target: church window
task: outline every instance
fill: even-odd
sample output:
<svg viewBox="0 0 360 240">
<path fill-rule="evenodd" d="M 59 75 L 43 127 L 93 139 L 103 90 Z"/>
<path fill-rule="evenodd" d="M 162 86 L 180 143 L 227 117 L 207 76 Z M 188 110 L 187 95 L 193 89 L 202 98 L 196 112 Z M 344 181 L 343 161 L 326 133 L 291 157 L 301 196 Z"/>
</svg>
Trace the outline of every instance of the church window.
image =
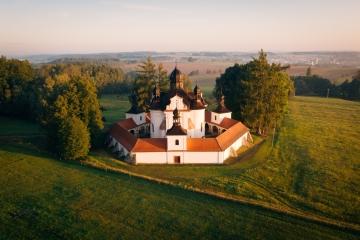
<svg viewBox="0 0 360 240">
<path fill-rule="evenodd" d="M 175 145 L 179 145 L 179 140 L 177 138 L 175 141 Z"/>
<path fill-rule="evenodd" d="M 217 116 L 216 115 L 214 116 L 215 120 L 217 120 Z"/>
<path fill-rule="evenodd" d="M 140 116 L 140 121 L 142 121 L 142 116 Z"/>
</svg>

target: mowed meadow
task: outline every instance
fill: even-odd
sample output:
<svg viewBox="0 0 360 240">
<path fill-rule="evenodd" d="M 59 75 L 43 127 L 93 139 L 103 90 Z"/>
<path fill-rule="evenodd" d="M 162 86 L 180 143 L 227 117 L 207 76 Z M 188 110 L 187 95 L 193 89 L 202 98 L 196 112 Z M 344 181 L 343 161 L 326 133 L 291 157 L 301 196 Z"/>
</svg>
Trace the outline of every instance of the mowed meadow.
<svg viewBox="0 0 360 240">
<path fill-rule="evenodd" d="M 223 166 L 140 166 L 131 166 L 117 159 L 107 150 L 92 151 L 89 161 L 170 181 L 182 186 L 192 186 L 237 197 L 266 203 L 284 209 L 283 213 L 250 204 L 242 204 L 188 191 L 178 187 L 164 185 L 118 173 L 113 173 L 100 169 L 94 169 L 78 163 L 60 161 L 46 151 L 44 135 L 36 124 L 7 118 L 0 118 L 0 225 L 1 239 L 96 239 L 100 238 L 113 239 L 200 239 L 317 239 L 359 239 L 359 231 L 346 230 L 286 214 L 287 210 L 298 209 L 305 213 L 318 215 L 359 225 L 359 145 L 360 128 L 357 124 L 360 120 L 360 104 L 343 100 L 305 97 L 296 97 L 290 101 L 288 110 L 281 129 L 276 135 L 274 149 L 268 139 L 261 144 L 255 154 L 231 160 L 231 164 Z M 101 99 L 107 127 L 123 116 L 129 105 L 125 96 L 105 95 Z"/>
<path fill-rule="evenodd" d="M 16 130 L 17 125 L 8 120 L 5 127 L 15 129 L 13 133 L 7 131 L 6 135 L 0 134 L 0 227 L 1 239 L 286 239 L 290 237 L 294 239 L 355 239 L 359 236 L 357 232 L 343 230 L 320 223 L 316 223 L 259 207 L 227 201 L 170 186 L 159 184 L 125 175 L 87 167 L 75 162 L 58 161 L 43 148 L 44 142 L 40 137 L 17 135 Z M 37 126 L 24 121 L 15 123 L 28 128 L 28 132 L 37 132 Z"/>
<path fill-rule="evenodd" d="M 200 166 L 196 165 L 176 166 L 170 166 L 144 165 L 132 166 L 112 158 L 111 154 L 100 152 L 94 153 L 97 160 L 110 166 L 132 171 L 141 174 L 171 181 L 182 186 L 189 186 L 221 193 L 241 198 L 257 200 L 287 210 L 296 209 L 309 214 L 313 214 L 360 225 L 360 124 L 360 103 L 342 100 L 311 97 L 294 97 L 289 103 L 288 111 L 283 121 L 280 131 L 276 131 L 274 148 L 271 147 L 271 138 L 267 139 L 259 148 L 257 152 L 253 155 L 231 160 L 232 164 L 221 166 Z M 121 106 L 117 109 L 121 112 Z M 116 109 L 117 104 L 113 104 Z"/>
</svg>

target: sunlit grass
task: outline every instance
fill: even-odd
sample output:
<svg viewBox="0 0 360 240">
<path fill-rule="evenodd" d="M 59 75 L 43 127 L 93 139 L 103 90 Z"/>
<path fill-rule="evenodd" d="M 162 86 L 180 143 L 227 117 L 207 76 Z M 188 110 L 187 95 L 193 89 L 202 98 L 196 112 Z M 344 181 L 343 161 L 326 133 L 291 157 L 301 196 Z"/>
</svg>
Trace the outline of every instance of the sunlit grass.
<svg viewBox="0 0 360 240">
<path fill-rule="evenodd" d="M 221 166 L 198 166 L 194 165 L 186 166 L 134 166 L 119 164 L 119 168 L 126 168 L 135 172 L 172 181 L 178 183 L 218 191 L 271 203 L 284 207 L 289 207 L 355 223 L 360 223 L 360 170 L 360 103 L 336 99 L 330 99 L 307 97 L 296 97 L 290 101 L 288 113 L 285 117 L 280 131 L 277 135 L 275 145 L 272 150 L 270 139 L 266 141 L 255 155 L 251 158 L 231 165 Z M 117 160 L 108 160 L 108 164 L 116 165 Z"/>
<path fill-rule="evenodd" d="M 31 145 L 27 140 L 19 141 L 11 141 L 0 141 L 0 230 L 2 239 L 163 239 L 267 239 L 271 238 L 280 239 L 290 238 L 297 239 L 309 238 L 314 239 L 356 239 L 355 233 L 336 230 L 329 227 L 308 222 L 263 209 L 221 200 L 172 187 L 157 184 L 124 175 L 108 173 L 104 171 L 89 168 L 76 163 L 58 161 L 46 152 L 42 151 Z"/>
</svg>

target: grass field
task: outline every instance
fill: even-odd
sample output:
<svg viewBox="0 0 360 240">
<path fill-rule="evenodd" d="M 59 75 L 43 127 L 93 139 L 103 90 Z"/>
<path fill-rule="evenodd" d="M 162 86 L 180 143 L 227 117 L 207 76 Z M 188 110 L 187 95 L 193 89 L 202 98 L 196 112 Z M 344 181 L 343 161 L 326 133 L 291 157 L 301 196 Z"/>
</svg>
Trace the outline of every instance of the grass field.
<svg viewBox="0 0 360 240">
<path fill-rule="evenodd" d="M 120 174 L 108 173 L 104 171 L 92 169 L 79 164 L 55 160 L 50 154 L 34 145 L 31 138 L 14 137 L 0 138 L 0 239 L 289 239 L 355 239 L 359 236 L 355 233 L 342 231 L 323 225 L 313 223 L 264 209 L 222 200 L 172 187 L 158 184 Z M 28 126 L 30 131 L 33 126 L 22 121 L 22 127 Z M 15 136 L 16 130 L 11 134 Z M 11 127 L 16 128 L 16 124 Z"/>
<path fill-rule="evenodd" d="M 259 207 L 226 201 L 174 187 L 158 184 L 125 175 L 96 170 L 79 164 L 58 161 L 41 147 L 41 131 L 36 124 L 14 119 L 0 118 L 0 239 L 96 239 L 100 238 L 115 239 L 141 239 L 145 238 L 162 239 L 290 239 L 359 239 L 359 233 L 339 229 L 289 216 Z M 115 159 L 103 151 L 92 152 L 91 159 L 119 168 L 168 180 L 183 185 L 193 186 L 268 203 L 285 208 L 295 208 L 307 212 L 359 224 L 359 170 L 360 150 L 359 138 L 360 104 L 343 100 L 302 97 L 297 97 L 290 102 L 289 112 L 284 120 L 283 127 L 277 135 L 275 148 L 271 151 L 269 142 L 265 142 L 252 158 L 224 166 L 132 166 Z M 129 106 L 124 97 L 104 96 L 100 103 L 108 109 L 104 113 L 108 120 L 107 126 L 122 117 Z"/>
<path fill-rule="evenodd" d="M 360 103 L 334 99 L 303 97 L 296 97 L 289 103 L 289 111 L 284 120 L 282 129 L 276 136 L 276 143 L 273 150 L 269 141 L 265 142 L 261 148 L 252 158 L 228 166 L 132 166 L 121 162 L 110 157 L 104 153 L 98 153 L 97 158 L 109 165 L 154 177 L 169 180 L 181 185 L 188 185 L 196 187 L 261 201 L 283 208 L 291 208 L 353 223 L 360 224 L 360 124 Z"/>
<path fill-rule="evenodd" d="M 43 134 L 43 132 L 38 124 L 29 122 L 25 122 L 21 120 L 19 120 L 15 118 L 4 117 L 0 116 L 0 136 L 3 135 L 12 135 L 19 136 L 17 135 L 27 136 Z M 15 128 L 13 127 L 16 126 Z"/>
<path fill-rule="evenodd" d="M 126 118 L 125 117 L 125 112 L 130 109 L 130 104 L 128 99 L 126 96 L 108 95 L 103 95 L 100 100 L 100 102 L 101 106 L 105 108 L 105 110 L 103 114 L 106 120 L 104 123 L 105 123 L 105 129 L 106 129 L 112 125 L 112 124 L 120 119 Z"/>
</svg>

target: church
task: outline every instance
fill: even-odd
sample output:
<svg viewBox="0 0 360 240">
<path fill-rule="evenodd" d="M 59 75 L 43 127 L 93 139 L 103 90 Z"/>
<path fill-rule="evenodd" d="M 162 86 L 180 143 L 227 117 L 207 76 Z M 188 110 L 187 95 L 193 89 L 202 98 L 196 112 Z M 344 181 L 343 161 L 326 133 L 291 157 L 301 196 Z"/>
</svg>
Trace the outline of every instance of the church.
<svg viewBox="0 0 360 240">
<path fill-rule="evenodd" d="M 120 157 L 133 164 L 223 164 L 226 159 L 236 156 L 237 150 L 241 147 L 248 144 L 252 139 L 248 128 L 241 122 L 231 118 L 231 111 L 226 108 L 223 95 L 219 100 L 215 111 L 206 111 L 207 105 L 204 99 L 200 88 L 196 85 L 192 92 L 188 92 L 184 90 L 184 76 L 176 67 L 169 76 L 170 84 L 168 92 L 161 91 L 157 83 L 153 90 L 149 112 L 142 111 L 137 105 L 136 96 L 132 96 L 131 102 L 132 104 L 131 108 L 126 114 L 126 119 L 121 120 L 114 124 L 110 130 L 107 145 Z"/>
</svg>

